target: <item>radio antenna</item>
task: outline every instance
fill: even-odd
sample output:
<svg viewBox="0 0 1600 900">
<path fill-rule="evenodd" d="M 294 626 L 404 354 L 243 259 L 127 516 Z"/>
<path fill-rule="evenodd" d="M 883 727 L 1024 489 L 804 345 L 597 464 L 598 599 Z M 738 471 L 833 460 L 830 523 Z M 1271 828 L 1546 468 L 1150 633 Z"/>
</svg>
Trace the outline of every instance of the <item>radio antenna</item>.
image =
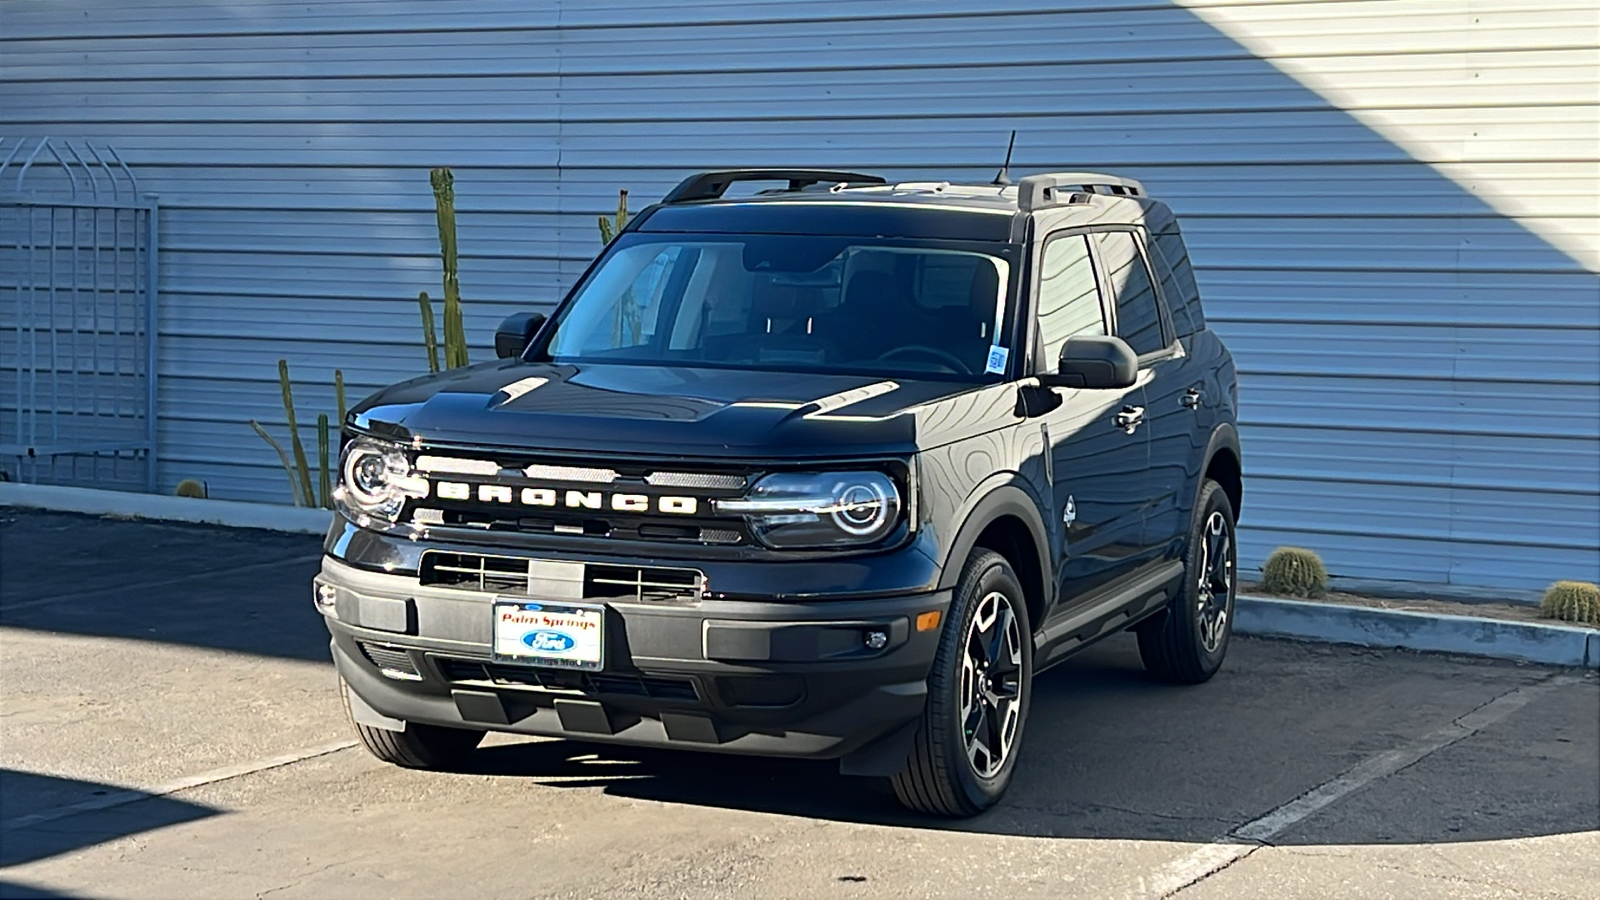
<svg viewBox="0 0 1600 900">
<path fill-rule="evenodd" d="M 1016 136 L 1016 130 L 1012 130 L 1004 163 L 992 182 L 993 185 L 1004 186 L 1012 184 L 1008 171 Z"/>
</svg>

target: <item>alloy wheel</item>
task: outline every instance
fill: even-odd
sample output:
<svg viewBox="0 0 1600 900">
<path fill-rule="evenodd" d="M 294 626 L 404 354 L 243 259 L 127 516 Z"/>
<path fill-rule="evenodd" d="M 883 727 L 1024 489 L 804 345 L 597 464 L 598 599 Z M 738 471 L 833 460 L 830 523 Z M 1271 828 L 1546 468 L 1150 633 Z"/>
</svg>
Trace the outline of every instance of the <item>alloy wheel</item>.
<svg viewBox="0 0 1600 900">
<path fill-rule="evenodd" d="M 1234 557 L 1231 530 L 1225 516 L 1219 511 L 1212 511 L 1202 528 L 1197 589 L 1197 610 L 1200 639 L 1206 653 L 1215 653 L 1226 635 L 1234 584 Z"/>
<path fill-rule="evenodd" d="M 977 776 L 991 778 L 1000 772 L 1008 757 L 1016 736 L 1022 713 L 1022 637 L 1012 601 L 1000 592 L 989 592 L 978 604 L 965 636 L 960 685 L 960 717 L 968 760 Z"/>
</svg>

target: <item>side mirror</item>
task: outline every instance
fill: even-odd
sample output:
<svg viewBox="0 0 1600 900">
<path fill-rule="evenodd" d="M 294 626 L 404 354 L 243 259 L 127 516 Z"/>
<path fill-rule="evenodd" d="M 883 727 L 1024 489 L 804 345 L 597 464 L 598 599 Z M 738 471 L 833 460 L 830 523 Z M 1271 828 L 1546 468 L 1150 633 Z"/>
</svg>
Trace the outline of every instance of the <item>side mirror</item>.
<svg viewBox="0 0 1600 900">
<path fill-rule="evenodd" d="M 525 351 L 547 319 L 544 314 L 524 312 L 514 314 L 505 319 L 498 327 L 495 334 L 495 349 L 498 358 L 519 357 Z"/>
<path fill-rule="evenodd" d="M 1067 338 L 1062 347 L 1056 373 L 1042 376 L 1041 383 L 1051 386 L 1097 389 L 1114 389 L 1130 387 L 1135 384 L 1138 370 L 1137 356 L 1126 342 L 1119 337 L 1098 335 L 1078 335 Z"/>
</svg>

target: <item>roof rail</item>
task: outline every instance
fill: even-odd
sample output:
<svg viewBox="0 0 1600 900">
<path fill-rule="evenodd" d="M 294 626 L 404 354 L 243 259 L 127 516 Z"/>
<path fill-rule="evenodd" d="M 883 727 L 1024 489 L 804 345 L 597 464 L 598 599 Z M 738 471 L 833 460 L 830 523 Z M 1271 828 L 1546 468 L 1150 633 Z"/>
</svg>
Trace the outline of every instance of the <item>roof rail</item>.
<svg viewBox="0 0 1600 900">
<path fill-rule="evenodd" d="M 1018 182 L 1018 207 L 1023 212 L 1071 203 L 1070 196 L 1062 195 L 1061 191 L 1080 191 L 1115 196 L 1148 197 L 1142 183 L 1133 179 L 1095 173 L 1069 172 L 1037 174 L 1024 177 Z"/>
<path fill-rule="evenodd" d="M 720 198 L 732 183 L 754 181 L 788 181 L 788 190 L 795 191 L 823 182 L 862 184 L 886 184 L 882 176 L 831 170 L 785 169 L 737 169 L 701 172 L 686 179 L 664 197 L 661 203 L 668 204 Z"/>
</svg>

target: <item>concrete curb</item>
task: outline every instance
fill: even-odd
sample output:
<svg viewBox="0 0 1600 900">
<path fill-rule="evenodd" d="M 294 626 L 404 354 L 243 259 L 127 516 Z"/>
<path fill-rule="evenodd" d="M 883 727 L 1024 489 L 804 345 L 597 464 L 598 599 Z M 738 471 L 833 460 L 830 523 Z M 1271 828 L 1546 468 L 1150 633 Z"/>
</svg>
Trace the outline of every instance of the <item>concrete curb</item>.
<svg viewBox="0 0 1600 900">
<path fill-rule="evenodd" d="M 234 501 L 193 498 L 69 487 L 0 482 L 0 506 L 24 507 L 81 513 L 209 524 L 297 533 L 326 534 L 334 514 L 326 510 Z"/>
<path fill-rule="evenodd" d="M 1234 630 L 1241 634 L 1385 648 L 1397 648 L 1525 661 L 1544 664 L 1600 669 L 1600 630 L 1571 626 L 1395 610 L 1244 595 L 1237 597 Z"/>
</svg>

